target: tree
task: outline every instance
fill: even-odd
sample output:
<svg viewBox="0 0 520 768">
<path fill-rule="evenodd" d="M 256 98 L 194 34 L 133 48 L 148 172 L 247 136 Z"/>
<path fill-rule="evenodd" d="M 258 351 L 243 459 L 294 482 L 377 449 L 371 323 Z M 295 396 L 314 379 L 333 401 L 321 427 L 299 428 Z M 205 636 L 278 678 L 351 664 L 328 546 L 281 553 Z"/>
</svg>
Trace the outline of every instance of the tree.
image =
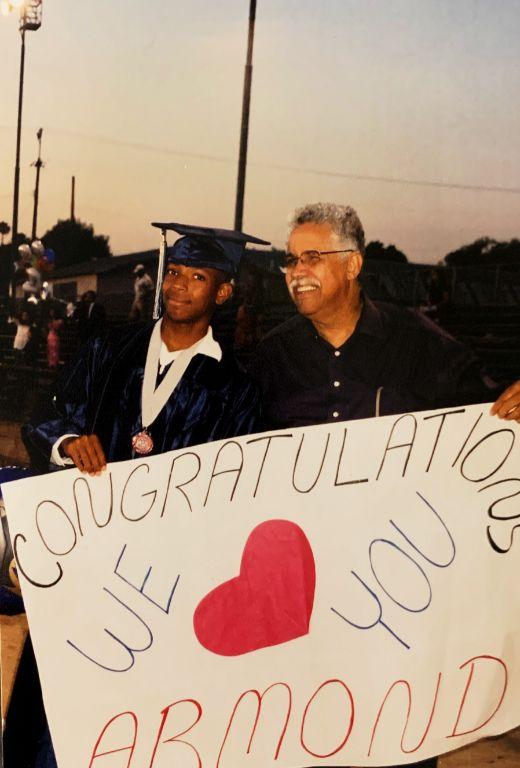
<svg viewBox="0 0 520 768">
<path fill-rule="evenodd" d="M 43 236 L 42 240 L 46 248 L 52 249 L 55 253 L 55 264 L 56 268 L 68 266 L 99 258 L 107 257 L 111 255 L 108 236 L 95 235 L 93 227 L 78 220 L 60 220 Z"/>
<path fill-rule="evenodd" d="M 8 223 L 4 221 L 0 221 L 0 246 L 4 246 L 4 239 L 5 235 L 8 235 L 11 230 L 9 225 Z"/>
<path fill-rule="evenodd" d="M 482 267 L 500 264 L 513 264 L 520 267 L 520 241 L 516 239 L 500 242 L 488 237 L 481 237 L 473 242 L 447 254 L 445 258 L 446 264 L 451 267 L 460 266 L 478 266 Z"/>
<path fill-rule="evenodd" d="M 445 263 L 449 266 L 482 265 L 486 261 L 488 254 L 495 248 L 496 241 L 488 237 L 482 237 L 469 244 L 467 244 L 449 253 L 445 257 Z"/>
<path fill-rule="evenodd" d="M 492 256 L 495 263 L 520 265 L 520 240 L 514 238 L 508 242 L 498 242 L 494 248 Z"/>
<path fill-rule="evenodd" d="M 405 263 L 409 262 L 406 255 L 392 244 L 387 246 L 383 245 L 382 241 L 372 241 L 366 246 L 365 253 L 365 258 L 371 260 L 378 260 Z"/>
</svg>

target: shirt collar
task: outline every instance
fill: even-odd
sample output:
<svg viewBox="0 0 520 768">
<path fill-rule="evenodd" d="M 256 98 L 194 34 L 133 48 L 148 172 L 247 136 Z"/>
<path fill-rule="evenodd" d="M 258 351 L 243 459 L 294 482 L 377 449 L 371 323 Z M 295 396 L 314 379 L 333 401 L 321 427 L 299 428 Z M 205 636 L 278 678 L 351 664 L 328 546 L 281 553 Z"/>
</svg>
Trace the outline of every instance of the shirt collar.
<svg viewBox="0 0 520 768">
<path fill-rule="evenodd" d="M 384 325 L 382 320 L 381 313 L 377 306 L 365 295 L 363 293 L 362 298 L 363 304 L 360 316 L 354 332 L 373 336 L 384 336 Z"/>
<path fill-rule="evenodd" d="M 220 345 L 214 339 L 211 327 L 209 325 L 206 335 L 189 348 L 194 354 L 202 354 L 212 358 L 219 362 L 222 358 L 222 351 Z M 181 350 L 169 351 L 165 343 L 161 341 L 161 346 L 159 358 L 160 368 L 161 371 L 168 365 L 174 361 L 179 354 Z"/>
<path fill-rule="evenodd" d="M 385 326 L 379 309 L 366 295 L 362 294 L 362 307 L 359 319 L 351 336 L 346 340 L 345 344 L 349 344 L 350 341 L 359 334 L 376 337 L 385 337 Z M 317 332 L 314 326 L 310 320 L 302 317 L 309 332 L 315 340 L 328 344 Z"/>
</svg>

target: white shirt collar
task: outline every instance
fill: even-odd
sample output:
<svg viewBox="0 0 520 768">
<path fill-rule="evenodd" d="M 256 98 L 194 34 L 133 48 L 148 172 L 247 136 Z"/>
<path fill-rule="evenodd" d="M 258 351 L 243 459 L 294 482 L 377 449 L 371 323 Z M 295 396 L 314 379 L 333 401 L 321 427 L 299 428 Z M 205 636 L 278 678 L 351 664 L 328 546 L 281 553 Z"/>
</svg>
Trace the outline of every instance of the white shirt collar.
<svg viewBox="0 0 520 768">
<path fill-rule="evenodd" d="M 222 357 L 222 351 L 220 345 L 214 339 L 211 327 L 210 325 L 205 336 L 190 347 L 189 349 L 195 351 L 196 349 L 196 354 L 203 354 L 216 360 L 220 361 Z M 159 372 L 162 373 L 166 366 L 170 365 L 176 358 L 179 354 L 181 350 L 169 351 L 165 343 L 162 340 L 161 345 L 159 359 Z"/>
</svg>

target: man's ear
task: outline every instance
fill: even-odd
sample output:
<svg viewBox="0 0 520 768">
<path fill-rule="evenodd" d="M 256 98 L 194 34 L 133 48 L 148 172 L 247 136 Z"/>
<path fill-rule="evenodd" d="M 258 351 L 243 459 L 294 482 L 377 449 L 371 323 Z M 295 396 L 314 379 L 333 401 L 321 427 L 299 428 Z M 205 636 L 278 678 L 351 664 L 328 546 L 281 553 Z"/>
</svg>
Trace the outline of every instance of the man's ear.
<svg viewBox="0 0 520 768">
<path fill-rule="evenodd" d="M 347 276 L 349 280 L 353 280 L 357 278 L 361 271 L 363 262 L 363 258 L 360 253 L 356 252 L 349 255 L 347 263 Z"/>
<path fill-rule="evenodd" d="M 231 298 L 233 291 L 233 285 L 229 282 L 222 282 L 219 286 L 216 293 L 215 302 L 217 305 L 221 305 Z"/>
</svg>

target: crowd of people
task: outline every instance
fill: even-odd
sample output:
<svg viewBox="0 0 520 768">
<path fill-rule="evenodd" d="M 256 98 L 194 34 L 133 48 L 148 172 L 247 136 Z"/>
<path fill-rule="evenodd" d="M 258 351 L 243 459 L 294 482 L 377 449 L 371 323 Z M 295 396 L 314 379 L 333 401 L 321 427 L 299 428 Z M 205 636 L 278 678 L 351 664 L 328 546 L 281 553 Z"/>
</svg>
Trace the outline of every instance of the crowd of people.
<svg viewBox="0 0 520 768">
<path fill-rule="evenodd" d="M 87 290 L 77 297 L 71 296 L 64 300 L 53 297 L 48 282 L 44 281 L 41 263 L 47 252 L 40 240 L 30 244 L 24 244 L 18 247 L 18 257 L 15 263 L 14 283 L 23 294 L 21 298 L 7 300 L 3 306 L 0 300 L 0 362 L 12 360 L 16 364 L 24 364 L 56 370 L 65 363 L 67 358 L 91 337 L 104 331 L 106 324 L 106 311 L 103 303 L 99 301 L 94 290 Z M 154 283 L 143 264 L 139 264 L 133 269 L 134 283 L 134 296 L 128 315 L 129 321 L 145 321 L 151 319 L 153 307 Z"/>
<path fill-rule="evenodd" d="M 88 338 L 104 330 L 106 319 L 105 307 L 98 302 L 94 291 L 87 291 L 75 302 L 71 300 L 66 302 L 54 299 L 50 296 L 38 302 L 24 298 L 2 309 L 0 323 L 3 327 L 2 338 L 2 357 L 4 361 L 12 359 L 14 364 L 24 364 L 32 366 L 44 365 L 51 370 L 55 370 L 64 363 L 63 346 L 67 347 L 67 352 L 75 351 L 78 345 L 85 342 Z"/>
</svg>

